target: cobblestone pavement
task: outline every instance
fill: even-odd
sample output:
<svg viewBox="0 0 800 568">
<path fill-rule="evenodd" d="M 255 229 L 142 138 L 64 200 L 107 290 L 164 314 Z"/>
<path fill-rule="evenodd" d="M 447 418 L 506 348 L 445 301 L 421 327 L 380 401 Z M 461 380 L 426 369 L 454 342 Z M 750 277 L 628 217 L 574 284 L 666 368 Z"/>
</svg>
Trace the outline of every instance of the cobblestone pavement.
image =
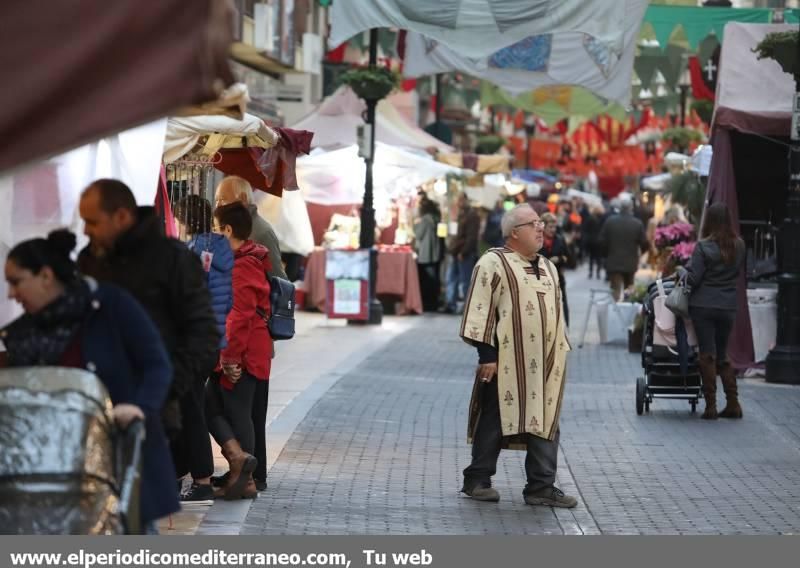
<svg viewBox="0 0 800 568">
<path fill-rule="evenodd" d="M 800 532 L 800 389 L 754 381 L 739 381 L 746 418 L 740 421 L 702 422 L 685 401 L 654 400 L 649 415 L 637 417 L 634 407 L 634 381 L 642 373 L 637 355 L 629 355 L 623 345 L 597 345 L 596 334 L 588 335 L 586 347 L 574 350 L 570 357 L 569 378 L 561 420 L 562 433 L 558 485 L 581 500 L 577 509 L 565 510 L 525 506 L 522 497 L 524 453 L 503 451 L 494 484 L 503 497 L 498 504 L 477 503 L 459 495 L 462 469 L 469 463 L 469 449 L 465 441 L 466 413 L 476 355 L 456 337 L 457 317 L 425 316 L 413 328 L 373 354 L 334 385 L 300 423 L 269 474 L 269 488 L 254 503 L 241 529 L 242 534 L 673 534 L 685 533 L 766 534 Z M 581 322 L 587 306 L 589 284 L 574 272 L 569 279 L 573 321 Z"/>
</svg>

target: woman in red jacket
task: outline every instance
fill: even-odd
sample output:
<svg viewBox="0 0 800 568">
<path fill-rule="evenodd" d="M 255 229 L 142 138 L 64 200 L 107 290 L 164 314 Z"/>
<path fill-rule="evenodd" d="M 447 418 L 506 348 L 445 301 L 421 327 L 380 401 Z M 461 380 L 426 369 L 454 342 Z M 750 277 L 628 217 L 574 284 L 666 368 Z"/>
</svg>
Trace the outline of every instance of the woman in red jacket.
<svg viewBox="0 0 800 568">
<path fill-rule="evenodd" d="M 207 409 L 209 430 L 222 449 L 223 455 L 231 466 L 227 482 L 218 495 L 228 500 L 255 496 L 257 492 L 252 476 L 258 461 L 254 456 L 255 434 L 251 413 L 258 382 L 269 379 L 273 343 L 264 320 L 270 314 L 269 285 L 266 275 L 271 268 L 268 249 L 248 239 L 252 226 L 250 212 L 239 202 L 217 208 L 214 213 L 214 230 L 227 238 L 234 252 L 233 285 L 233 306 L 227 317 L 226 326 L 227 346 L 220 352 L 221 377 L 217 380 L 209 381 L 207 391 Z"/>
</svg>

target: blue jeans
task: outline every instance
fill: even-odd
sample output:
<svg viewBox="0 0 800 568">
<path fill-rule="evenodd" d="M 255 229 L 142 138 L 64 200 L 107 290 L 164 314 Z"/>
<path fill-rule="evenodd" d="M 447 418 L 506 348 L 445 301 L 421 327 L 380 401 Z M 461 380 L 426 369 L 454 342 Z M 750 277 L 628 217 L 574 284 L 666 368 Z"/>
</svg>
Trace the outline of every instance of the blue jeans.
<svg viewBox="0 0 800 568">
<path fill-rule="evenodd" d="M 455 256 L 451 257 L 451 262 L 448 271 L 447 276 L 446 297 L 447 307 L 454 310 L 460 297 L 466 297 L 470 282 L 473 269 L 477 261 L 477 254 L 469 254 L 463 256 L 460 262 Z"/>
</svg>

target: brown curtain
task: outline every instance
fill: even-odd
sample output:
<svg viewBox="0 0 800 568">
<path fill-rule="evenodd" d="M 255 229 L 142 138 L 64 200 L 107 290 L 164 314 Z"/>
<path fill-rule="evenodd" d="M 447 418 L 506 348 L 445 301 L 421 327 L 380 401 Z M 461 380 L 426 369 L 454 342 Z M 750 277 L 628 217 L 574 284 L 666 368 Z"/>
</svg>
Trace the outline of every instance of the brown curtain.
<svg viewBox="0 0 800 568">
<path fill-rule="evenodd" d="M 234 82 L 227 58 L 232 38 L 235 12 L 229 0 L 194 0 L 189 4 L 184 0 L 159 0 L 155 3 L 136 0 L 75 0 L 68 2 L 54 2 L 50 0 L 4 0 L 0 27 L 0 68 L 2 75 L 0 98 L 0 172 L 36 159 L 42 158 L 165 115 L 182 106 L 214 100 L 224 87 Z"/>
</svg>

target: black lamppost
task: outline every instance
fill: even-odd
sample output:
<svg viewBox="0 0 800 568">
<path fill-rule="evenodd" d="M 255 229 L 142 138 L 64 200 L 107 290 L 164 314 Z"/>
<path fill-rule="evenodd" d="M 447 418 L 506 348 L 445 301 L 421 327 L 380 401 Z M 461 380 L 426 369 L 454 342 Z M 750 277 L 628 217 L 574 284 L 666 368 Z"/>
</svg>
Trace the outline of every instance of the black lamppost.
<svg viewBox="0 0 800 568">
<path fill-rule="evenodd" d="M 369 289 L 369 317 L 366 323 L 379 325 L 382 321 L 383 311 L 382 305 L 376 297 L 377 263 L 377 251 L 374 246 L 375 242 L 375 227 L 376 229 L 373 190 L 373 166 L 375 147 L 375 112 L 379 99 L 369 98 L 364 99 L 367 107 L 365 120 L 368 149 L 365 158 L 366 169 L 365 176 L 365 188 L 360 217 L 360 237 L 359 244 L 360 248 L 370 250 L 370 259 L 369 268 L 370 272 Z M 375 69 L 377 62 L 378 29 L 373 27 L 370 31 L 369 54 L 369 63 L 370 69 Z"/>
<path fill-rule="evenodd" d="M 793 99 L 794 130 L 791 134 L 791 145 L 789 151 L 789 193 L 787 207 L 787 217 L 780 226 L 779 241 L 781 250 L 778 283 L 778 313 L 776 345 L 767 356 L 766 365 L 766 382 L 779 383 L 800 384 L 800 125 L 800 69 L 795 65 L 794 74 L 796 92 Z M 793 50 L 799 47 L 795 44 Z"/>
<path fill-rule="evenodd" d="M 688 68 L 682 72 L 678 85 L 680 93 L 680 126 L 685 128 L 686 124 L 687 105 L 688 93 L 691 84 L 691 77 Z"/>
</svg>

